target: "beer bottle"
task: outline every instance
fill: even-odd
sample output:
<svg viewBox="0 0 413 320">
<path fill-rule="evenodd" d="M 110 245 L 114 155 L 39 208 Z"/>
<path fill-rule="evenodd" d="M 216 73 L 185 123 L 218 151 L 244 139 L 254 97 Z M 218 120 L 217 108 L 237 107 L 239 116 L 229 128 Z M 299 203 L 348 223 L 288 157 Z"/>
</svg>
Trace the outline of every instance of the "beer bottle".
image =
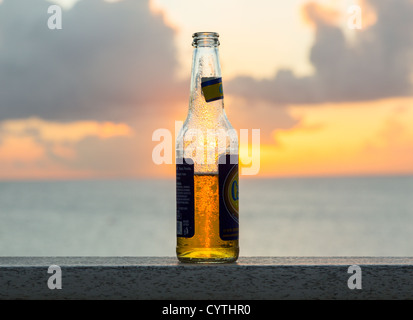
<svg viewBox="0 0 413 320">
<path fill-rule="evenodd" d="M 228 120 L 224 110 L 223 90 L 218 48 L 219 47 L 218 34 L 214 32 L 198 32 L 193 35 L 193 55 L 189 107 L 188 115 L 177 137 L 176 146 L 177 243 L 177 257 L 181 262 L 208 263 L 233 262 L 238 258 L 239 250 L 238 193 L 238 136 Z"/>
</svg>

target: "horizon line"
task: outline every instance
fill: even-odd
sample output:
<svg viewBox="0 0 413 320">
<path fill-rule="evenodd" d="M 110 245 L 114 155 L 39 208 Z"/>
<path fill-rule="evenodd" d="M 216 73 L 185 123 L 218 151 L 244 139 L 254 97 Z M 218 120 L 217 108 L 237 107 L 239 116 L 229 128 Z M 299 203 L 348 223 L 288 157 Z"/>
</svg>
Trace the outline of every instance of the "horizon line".
<svg viewBox="0 0 413 320">
<path fill-rule="evenodd" d="M 376 173 L 342 174 L 308 175 L 287 175 L 283 176 L 279 175 L 263 175 L 253 176 L 249 175 L 241 176 L 240 174 L 240 179 L 245 180 L 272 180 L 281 179 L 279 180 L 288 179 L 323 179 L 368 178 L 385 178 L 408 177 L 413 177 L 413 172 L 406 173 Z M 33 178 L 0 178 L 0 183 L 13 182 L 64 182 L 109 181 L 144 181 L 151 180 L 155 181 L 168 180 L 175 180 L 175 176 L 160 177 L 158 176 L 131 176 L 127 177 L 125 176 L 109 177 L 102 176 L 100 177 L 76 177 L 72 178 L 68 177 L 45 178 L 47 177 Z"/>
</svg>

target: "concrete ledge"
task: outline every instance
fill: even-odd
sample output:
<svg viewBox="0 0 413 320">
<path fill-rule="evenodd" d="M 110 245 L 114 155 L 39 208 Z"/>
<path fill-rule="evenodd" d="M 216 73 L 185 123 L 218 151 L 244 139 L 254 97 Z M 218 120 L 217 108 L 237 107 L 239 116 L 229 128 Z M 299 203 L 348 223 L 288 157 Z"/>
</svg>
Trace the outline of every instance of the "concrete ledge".
<svg viewBox="0 0 413 320">
<path fill-rule="evenodd" d="M 0 299 L 138 299 L 142 300 L 153 299 L 181 300 L 182 299 L 244 300 L 279 299 L 413 299 L 413 257 L 389 257 L 383 258 L 355 257 L 244 257 L 232 264 L 207 265 L 203 264 L 193 265 L 180 263 L 173 257 L 0 257 Z M 47 283 L 52 274 L 47 273 L 50 265 L 57 265 L 61 268 L 62 282 L 62 289 L 49 289 Z M 347 272 L 350 265 L 358 265 L 361 269 L 362 289 L 349 289 L 348 281 L 352 274 Z"/>
</svg>

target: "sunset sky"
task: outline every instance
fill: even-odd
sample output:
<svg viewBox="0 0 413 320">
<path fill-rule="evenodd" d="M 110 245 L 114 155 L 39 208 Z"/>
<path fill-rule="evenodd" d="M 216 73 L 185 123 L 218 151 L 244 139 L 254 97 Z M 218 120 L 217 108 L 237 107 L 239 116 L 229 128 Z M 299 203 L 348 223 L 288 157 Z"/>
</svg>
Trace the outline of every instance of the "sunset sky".
<svg viewBox="0 0 413 320">
<path fill-rule="evenodd" d="M 235 129 L 261 129 L 261 161 L 259 177 L 413 174 L 413 2 L 409 0 L 371 0 L 279 1 L 211 0 L 207 2 L 183 0 L 131 0 L 119 1 L 85 0 L 74 1 L 16 0 L 0 0 L 0 180 L 32 179 L 147 178 L 174 177 L 174 165 L 155 165 L 152 160 L 152 149 L 159 143 L 152 141 L 152 133 L 159 128 L 168 128 L 174 133 L 175 121 L 185 120 L 188 107 L 192 33 L 199 31 L 217 31 L 220 35 L 220 49 L 226 112 Z M 54 2 L 63 7 L 63 30 L 47 29 L 47 8 Z M 348 24 L 351 15 L 347 10 L 352 5 L 359 5 L 362 10 L 362 29 L 349 29 Z"/>
</svg>

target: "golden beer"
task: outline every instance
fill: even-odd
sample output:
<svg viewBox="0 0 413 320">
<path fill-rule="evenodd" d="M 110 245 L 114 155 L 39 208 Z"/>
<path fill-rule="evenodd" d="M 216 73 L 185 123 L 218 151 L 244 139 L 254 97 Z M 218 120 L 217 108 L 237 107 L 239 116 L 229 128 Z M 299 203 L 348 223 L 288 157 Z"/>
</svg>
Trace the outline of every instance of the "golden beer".
<svg viewBox="0 0 413 320">
<path fill-rule="evenodd" d="M 194 175 L 195 195 L 195 235 L 191 238 L 178 237 L 177 244 L 177 253 L 179 260 L 187 262 L 206 262 L 210 261 L 219 262 L 227 262 L 237 260 L 239 249 L 238 244 L 238 240 L 229 240 L 225 241 L 220 238 L 219 231 L 219 206 L 218 183 L 218 175 Z"/>
</svg>

